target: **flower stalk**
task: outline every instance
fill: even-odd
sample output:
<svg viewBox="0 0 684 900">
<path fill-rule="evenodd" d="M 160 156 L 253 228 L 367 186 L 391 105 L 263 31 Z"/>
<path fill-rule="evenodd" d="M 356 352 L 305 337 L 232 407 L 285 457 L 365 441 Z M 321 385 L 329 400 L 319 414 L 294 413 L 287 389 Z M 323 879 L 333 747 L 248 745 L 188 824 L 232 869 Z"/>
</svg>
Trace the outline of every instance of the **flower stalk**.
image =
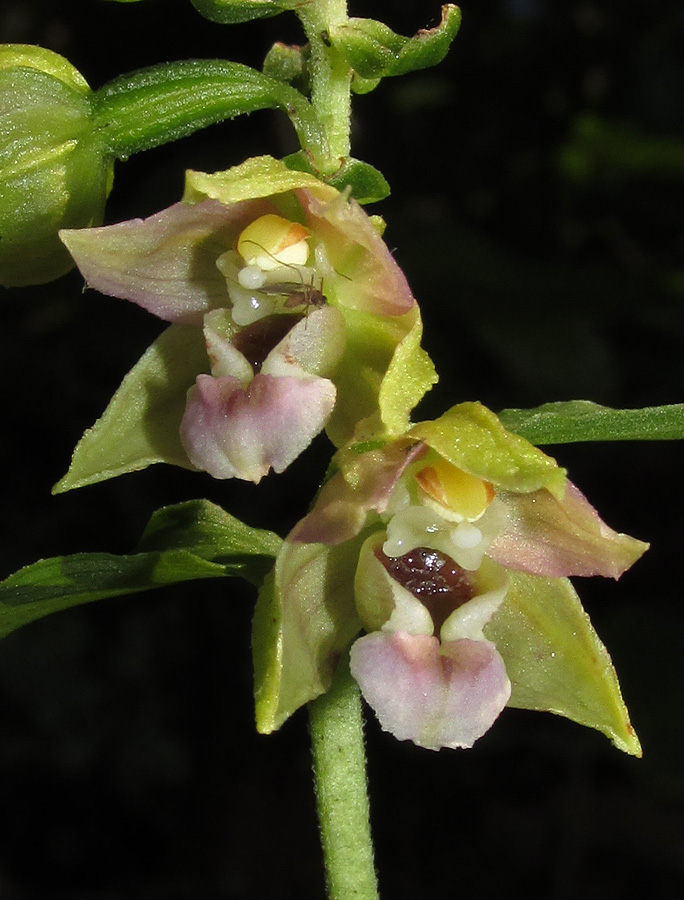
<svg viewBox="0 0 684 900">
<path fill-rule="evenodd" d="M 309 717 L 316 797 L 328 890 L 329 900 L 376 900 L 379 896 L 373 858 L 373 848 L 370 827 L 362 714 L 359 690 L 349 671 L 348 654 L 340 661 L 330 690 L 309 704 Z"/>
<path fill-rule="evenodd" d="M 331 174 L 350 153 L 351 89 L 352 70 L 349 64 L 327 39 L 328 30 L 344 23 L 348 20 L 346 0 L 317 0 L 302 6 L 297 12 L 308 39 L 311 53 L 311 102 L 325 130 L 330 152 L 330 169 L 322 173 Z"/>
</svg>

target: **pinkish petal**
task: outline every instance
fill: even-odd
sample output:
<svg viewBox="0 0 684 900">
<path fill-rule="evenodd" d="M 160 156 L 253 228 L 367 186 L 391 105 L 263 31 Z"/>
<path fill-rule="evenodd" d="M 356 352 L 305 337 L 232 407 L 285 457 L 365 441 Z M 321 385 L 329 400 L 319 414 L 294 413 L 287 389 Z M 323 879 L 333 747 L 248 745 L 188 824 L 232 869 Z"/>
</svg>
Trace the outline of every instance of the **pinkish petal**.
<svg viewBox="0 0 684 900">
<path fill-rule="evenodd" d="M 352 675 L 357 681 L 366 700 L 374 710 L 383 728 L 401 740 L 409 740 L 428 749 L 469 747 L 491 727 L 509 699 L 510 685 L 503 662 L 492 642 L 463 639 L 442 644 L 433 636 L 375 632 L 358 639 L 351 648 L 350 665 Z"/>
<path fill-rule="evenodd" d="M 146 219 L 136 219 L 105 227 L 61 231 L 60 235 L 90 287 L 108 295 L 131 300 L 164 320 L 189 324 L 201 324 L 201 316 L 211 308 L 230 305 L 225 280 L 216 267 L 216 259 L 230 247 L 246 222 L 272 208 L 262 201 L 244 202 L 227 207 L 213 199 L 196 204 L 180 202 Z"/>
<path fill-rule="evenodd" d="M 382 512 L 387 506 L 391 494 L 406 467 L 424 451 L 424 446 L 416 442 L 399 440 L 388 444 L 379 449 L 360 454 L 350 451 L 346 461 L 354 460 L 353 464 L 345 466 L 345 473 L 337 472 L 323 487 L 312 510 L 300 520 L 288 536 L 287 540 L 297 543 L 314 543 L 337 544 L 350 539 L 363 529 L 369 511 Z"/>
<path fill-rule="evenodd" d="M 302 378 L 259 375 L 245 388 L 238 378 L 229 376 L 216 378 L 201 374 L 188 394 L 187 406 L 181 425 L 181 441 L 193 465 L 220 479 L 235 477 L 258 483 L 270 468 L 281 473 L 308 445 L 323 428 L 333 408 L 335 397 L 335 386 L 326 379 L 311 377 Z"/>
<path fill-rule="evenodd" d="M 332 376 L 344 352 L 345 344 L 345 331 L 344 318 L 338 309 L 328 306 L 313 311 L 295 324 L 269 354 L 263 363 L 262 372 L 266 374 L 299 376 L 303 372 L 324 377 Z"/>
<path fill-rule="evenodd" d="M 336 299 L 342 306 L 374 314 L 398 316 L 411 310 L 415 302 L 405 277 L 369 218 L 355 200 L 348 200 L 342 195 L 325 204 L 306 189 L 296 191 L 305 212 L 308 225 L 316 236 L 324 242 L 331 263 L 340 276 L 336 281 Z"/>
<path fill-rule="evenodd" d="M 615 532 L 603 522 L 596 511 L 574 485 L 568 483 L 564 496 L 558 500 L 545 490 L 524 494 L 501 494 L 500 498 L 507 508 L 507 523 L 487 552 L 488 556 L 510 569 L 551 577 L 600 575 L 617 578 L 644 553 L 648 545 L 627 535 Z"/>
</svg>

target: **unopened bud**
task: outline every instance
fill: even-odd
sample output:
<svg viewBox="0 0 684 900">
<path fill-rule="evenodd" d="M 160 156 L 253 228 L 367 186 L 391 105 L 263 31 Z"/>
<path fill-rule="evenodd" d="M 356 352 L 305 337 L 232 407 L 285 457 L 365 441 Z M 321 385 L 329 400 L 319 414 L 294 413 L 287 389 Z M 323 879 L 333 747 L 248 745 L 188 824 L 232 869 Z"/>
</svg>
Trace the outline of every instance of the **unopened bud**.
<svg viewBox="0 0 684 900">
<path fill-rule="evenodd" d="M 0 238 L 0 283 L 6 287 L 44 283 L 59 277 L 73 267 L 73 262 L 58 237 L 58 229 L 83 227 L 100 224 L 112 179 L 112 160 L 105 157 L 91 123 L 91 90 L 79 72 L 66 60 L 54 52 L 36 46 L 0 45 Z"/>
</svg>

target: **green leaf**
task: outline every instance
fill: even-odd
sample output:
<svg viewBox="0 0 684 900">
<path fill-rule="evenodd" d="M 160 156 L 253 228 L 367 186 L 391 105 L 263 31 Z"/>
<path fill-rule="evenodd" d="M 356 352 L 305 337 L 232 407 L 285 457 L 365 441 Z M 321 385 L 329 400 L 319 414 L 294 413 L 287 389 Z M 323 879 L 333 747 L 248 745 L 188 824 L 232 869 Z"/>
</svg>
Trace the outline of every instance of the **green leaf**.
<svg viewBox="0 0 684 900">
<path fill-rule="evenodd" d="M 57 611 L 96 600 L 143 591 L 165 585 L 206 578 L 240 576 L 259 586 L 271 565 L 281 543 L 276 534 L 251 528 L 204 499 L 159 509 L 151 518 L 136 553 L 132 555 L 118 555 L 103 553 L 84 553 L 41 560 L 18 571 L 0 583 L 0 638 L 23 625 Z"/>
<path fill-rule="evenodd" d="M 354 601 L 353 579 L 360 546 L 364 535 L 335 547 L 318 544 L 283 544 L 272 576 L 266 579 L 257 600 L 253 626 L 253 643 L 257 729 L 262 733 L 274 732 L 298 708 L 326 691 L 330 685 L 339 655 L 361 628 Z"/>
<path fill-rule="evenodd" d="M 525 493 L 545 488 L 558 498 L 563 495 L 566 483 L 565 472 L 555 461 L 518 435 L 507 431 L 495 415 L 479 403 L 463 403 L 453 407 L 436 420 L 415 424 L 408 434 L 423 441 L 454 465 L 484 480 L 492 482 L 498 489 Z"/>
<path fill-rule="evenodd" d="M 602 732 L 620 749 L 631 755 L 641 756 L 641 748 L 622 698 L 616 674 L 606 649 L 597 635 L 570 582 L 561 578 L 547 578 L 510 572 L 511 582 L 505 601 L 485 630 L 486 636 L 495 643 L 504 660 L 513 688 L 509 706 L 555 713 Z"/>
<path fill-rule="evenodd" d="M 614 409 L 583 400 L 548 403 L 533 409 L 505 409 L 498 416 L 505 426 L 535 444 L 557 444 L 584 441 L 640 440 L 672 440 L 684 438 L 684 403 L 637 409 Z"/>
<path fill-rule="evenodd" d="M 279 108 L 287 113 L 297 133 L 301 145 L 323 169 L 330 165 L 325 134 L 313 108 L 304 96 L 289 85 L 245 65 L 219 60 L 191 60 L 158 65 L 118 77 L 101 88 L 93 96 L 94 125 L 106 149 L 114 156 L 124 159 L 133 154 L 184 137 L 208 125 L 258 110 Z"/>
<path fill-rule="evenodd" d="M 404 74 L 436 65 L 444 59 L 460 27 L 461 15 L 459 8 L 451 3 L 442 6 L 442 20 L 436 28 L 420 30 L 412 39 L 397 35 L 386 25 L 376 20 L 360 18 L 350 18 L 343 24 L 329 28 L 328 34 L 330 42 L 363 79 L 373 79 Z"/>
<path fill-rule="evenodd" d="M 266 574 L 270 570 L 282 544 L 281 538 L 273 532 L 254 528 L 237 519 L 218 506 L 206 500 L 194 500 L 158 509 L 152 516 L 136 549 L 139 552 L 186 550 L 203 559 L 230 567 L 237 574 L 259 586 Z"/>
<path fill-rule="evenodd" d="M 327 174 L 317 171 L 306 153 L 300 151 L 287 157 L 283 160 L 289 169 L 310 173 L 341 191 L 349 188 L 352 196 L 359 204 L 366 204 L 376 202 L 386 198 L 390 193 L 390 186 L 380 171 L 368 163 L 352 158 L 345 158 L 341 167 L 331 174 Z"/>
<path fill-rule="evenodd" d="M 164 462 L 188 468 L 192 467 L 180 442 L 179 427 L 185 408 L 187 390 L 194 382 L 197 375 L 209 367 L 201 329 L 175 324 L 169 327 L 150 347 L 125 377 L 101 418 L 85 432 L 75 449 L 68 472 L 52 489 L 56 494 L 144 468 L 154 463 Z"/>
<path fill-rule="evenodd" d="M 294 8 L 300 4 L 301 0 L 249 0 L 191 0 L 192 4 L 200 14 L 211 21 L 223 24 L 235 24 L 262 18 L 271 17 Z"/>
<path fill-rule="evenodd" d="M 127 556 L 117 556 L 105 553 L 86 553 L 41 560 L 20 570 L 0 583 L 0 638 L 19 627 L 57 611 L 96 600 L 137 592 L 162 585 L 196 579 L 222 576 L 226 574 L 224 567 L 195 557 L 185 551 L 170 551 L 166 553 L 146 553 Z"/>
</svg>

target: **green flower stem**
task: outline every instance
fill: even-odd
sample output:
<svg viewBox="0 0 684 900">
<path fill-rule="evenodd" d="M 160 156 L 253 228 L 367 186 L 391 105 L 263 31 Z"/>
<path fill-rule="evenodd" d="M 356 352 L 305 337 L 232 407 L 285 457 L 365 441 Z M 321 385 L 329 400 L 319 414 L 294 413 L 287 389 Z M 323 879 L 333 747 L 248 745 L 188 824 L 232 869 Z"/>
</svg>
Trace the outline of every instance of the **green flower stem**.
<svg viewBox="0 0 684 900">
<path fill-rule="evenodd" d="M 106 152 L 121 159 L 185 136 L 211 124 L 261 109 L 280 108 L 287 113 L 297 133 L 302 148 L 308 152 L 317 167 L 330 167 L 328 147 L 324 130 L 312 106 L 304 96 L 292 87 L 244 65 L 218 60 L 193 60 L 155 66 L 116 78 L 97 91 L 93 97 L 94 125 Z"/>
<path fill-rule="evenodd" d="M 330 690 L 309 705 L 310 724 L 318 814 L 330 900 L 378 900 L 378 891 L 373 859 L 373 848 L 370 830 L 361 702 L 358 687 L 349 672 L 348 656 L 340 662 Z"/>
<path fill-rule="evenodd" d="M 296 9 L 308 39 L 311 53 L 311 102 L 325 130 L 330 151 L 330 160 L 326 174 L 330 174 L 341 165 L 341 160 L 350 155 L 351 91 L 352 72 L 349 65 L 334 47 L 330 46 L 326 36 L 329 28 L 343 24 L 348 20 L 346 0 L 313 0 Z"/>
</svg>

